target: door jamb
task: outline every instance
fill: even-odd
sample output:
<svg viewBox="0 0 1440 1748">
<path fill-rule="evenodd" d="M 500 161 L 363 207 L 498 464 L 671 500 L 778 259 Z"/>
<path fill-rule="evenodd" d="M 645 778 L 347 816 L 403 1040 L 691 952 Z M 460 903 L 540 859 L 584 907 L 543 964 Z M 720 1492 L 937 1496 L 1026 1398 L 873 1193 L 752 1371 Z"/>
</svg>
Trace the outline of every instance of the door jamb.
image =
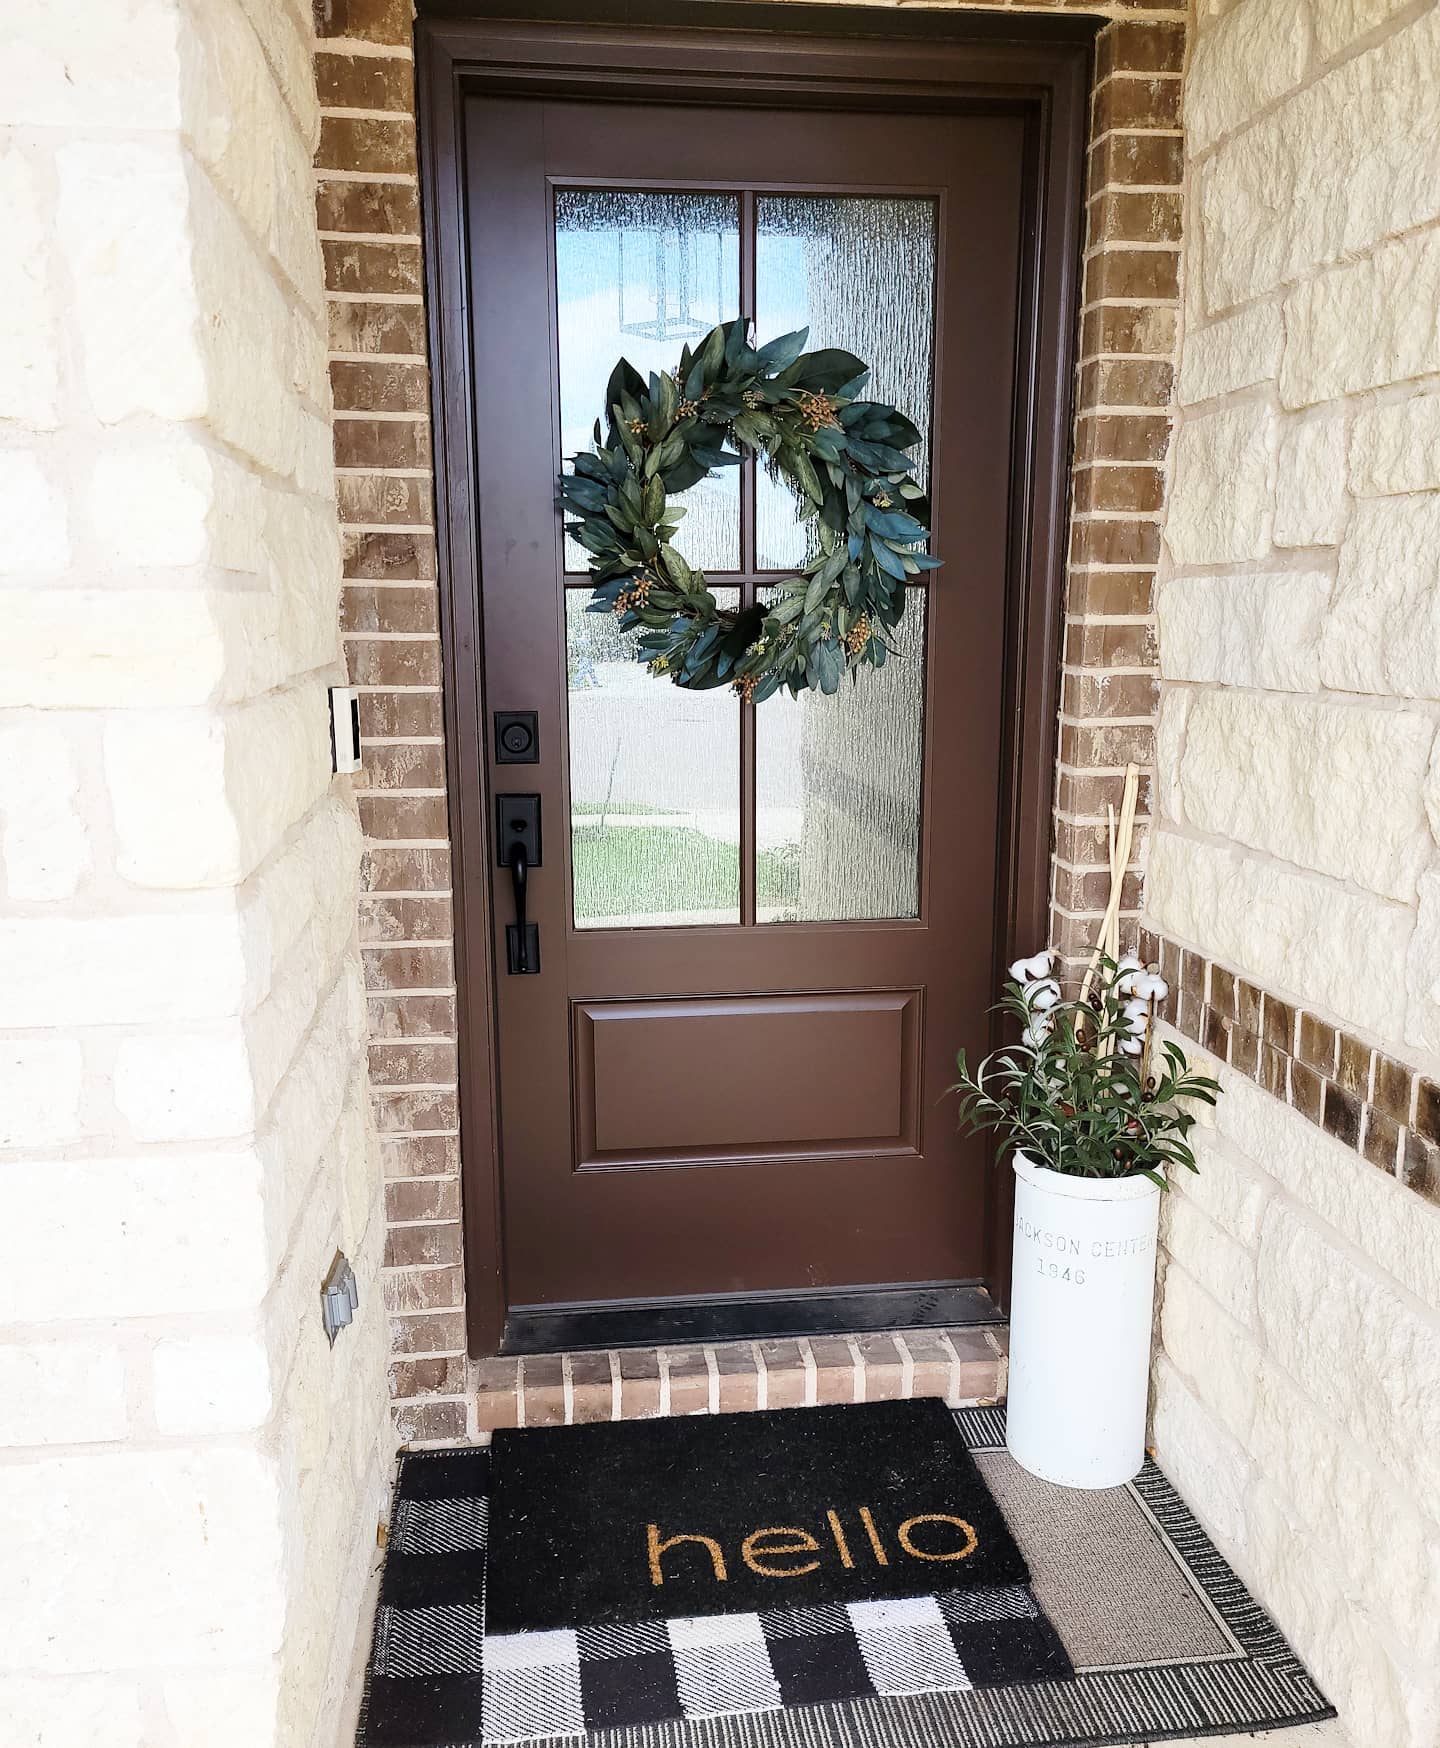
<svg viewBox="0 0 1440 1748">
<path fill-rule="evenodd" d="M 496 1074 L 494 947 L 490 922 L 489 795 L 470 342 L 462 114 L 467 97 L 484 92 L 643 100 L 648 92 L 708 102 L 945 110 L 997 106 L 1025 115 L 1028 158 L 1013 460 L 1000 847 L 996 883 L 996 982 L 1005 961 L 1048 937 L 1049 887 L 1082 230 L 1086 116 L 1093 37 L 1105 20 L 1087 16 L 954 14 L 711 0 L 614 0 L 620 20 L 577 0 L 541 0 L 516 19 L 514 1 L 489 9 L 484 0 L 423 0 L 416 41 L 417 117 L 434 445 L 443 696 L 454 908 L 461 1164 L 468 1339 L 474 1356 L 498 1353 L 506 1316 Z M 986 1284 L 998 1305 L 1008 1298 L 1012 1183 L 997 1169 L 986 1186 Z"/>
</svg>

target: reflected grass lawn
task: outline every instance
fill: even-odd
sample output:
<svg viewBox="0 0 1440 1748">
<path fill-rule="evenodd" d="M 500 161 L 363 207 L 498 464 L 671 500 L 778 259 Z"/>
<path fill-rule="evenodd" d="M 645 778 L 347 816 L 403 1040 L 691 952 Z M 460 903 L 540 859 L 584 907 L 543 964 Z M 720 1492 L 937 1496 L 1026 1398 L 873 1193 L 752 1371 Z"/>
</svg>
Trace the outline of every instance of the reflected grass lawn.
<svg viewBox="0 0 1440 1748">
<path fill-rule="evenodd" d="M 739 852 L 736 844 L 723 842 L 687 826 L 626 826 L 600 829 L 587 826 L 574 831 L 573 850 L 576 918 L 733 910 L 739 904 Z M 757 887 L 767 902 L 782 903 L 798 898 L 799 871 L 797 858 L 780 850 L 762 849 L 757 858 Z"/>
</svg>

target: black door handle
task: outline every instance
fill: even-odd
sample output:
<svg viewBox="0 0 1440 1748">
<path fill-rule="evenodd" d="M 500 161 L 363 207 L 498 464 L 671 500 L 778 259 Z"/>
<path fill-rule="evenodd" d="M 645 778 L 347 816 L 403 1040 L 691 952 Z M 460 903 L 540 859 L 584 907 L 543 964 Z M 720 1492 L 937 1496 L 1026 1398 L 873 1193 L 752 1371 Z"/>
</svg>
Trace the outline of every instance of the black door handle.
<svg viewBox="0 0 1440 1748">
<path fill-rule="evenodd" d="M 540 972 L 539 926 L 528 920 L 527 907 L 529 873 L 542 864 L 540 795 L 507 793 L 496 796 L 496 843 L 498 864 L 510 871 L 516 921 L 505 926 L 507 967 L 510 975 L 534 975 Z"/>
<path fill-rule="evenodd" d="M 531 970 L 529 959 L 529 931 L 526 911 L 529 862 L 525 841 L 518 839 L 510 846 L 509 859 L 514 898 L 515 921 L 512 926 L 515 942 L 511 956 L 514 961 L 510 969 L 516 974 L 529 974 Z"/>
</svg>

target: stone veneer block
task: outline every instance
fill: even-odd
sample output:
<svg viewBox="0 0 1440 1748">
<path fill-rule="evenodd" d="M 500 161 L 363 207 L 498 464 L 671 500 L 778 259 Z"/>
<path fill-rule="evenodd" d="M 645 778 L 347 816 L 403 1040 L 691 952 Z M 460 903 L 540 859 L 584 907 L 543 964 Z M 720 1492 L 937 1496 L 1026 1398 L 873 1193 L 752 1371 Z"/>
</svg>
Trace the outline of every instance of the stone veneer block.
<svg viewBox="0 0 1440 1748">
<path fill-rule="evenodd" d="M 1176 565 L 1200 565 L 1262 558 L 1269 548 L 1275 422 L 1270 409 L 1262 403 L 1248 403 L 1188 419 L 1181 425 L 1176 442 L 1173 496 L 1164 530 L 1165 542 Z"/>
</svg>

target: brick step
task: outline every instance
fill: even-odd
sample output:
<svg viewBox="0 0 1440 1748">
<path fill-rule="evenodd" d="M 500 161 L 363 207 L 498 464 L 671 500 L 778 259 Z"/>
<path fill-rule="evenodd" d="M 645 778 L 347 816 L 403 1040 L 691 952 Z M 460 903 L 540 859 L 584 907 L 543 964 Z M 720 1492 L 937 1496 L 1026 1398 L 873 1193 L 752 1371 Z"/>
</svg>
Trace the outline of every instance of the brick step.
<svg viewBox="0 0 1440 1748">
<path fill-rule="evenodd" d="M 1005 1396 L 1008 1330 L 1002 1325 L 941 1330 L 928 1328 L 852 1335 L 540 1355 L 478 1361 L 474 1373 L 475 1428 L 482 1440 L 498 1427 L 530 1426 L 926 1396 L 941 1397 L 953 1406 L 1002 1400 Z"/>
</svg>

